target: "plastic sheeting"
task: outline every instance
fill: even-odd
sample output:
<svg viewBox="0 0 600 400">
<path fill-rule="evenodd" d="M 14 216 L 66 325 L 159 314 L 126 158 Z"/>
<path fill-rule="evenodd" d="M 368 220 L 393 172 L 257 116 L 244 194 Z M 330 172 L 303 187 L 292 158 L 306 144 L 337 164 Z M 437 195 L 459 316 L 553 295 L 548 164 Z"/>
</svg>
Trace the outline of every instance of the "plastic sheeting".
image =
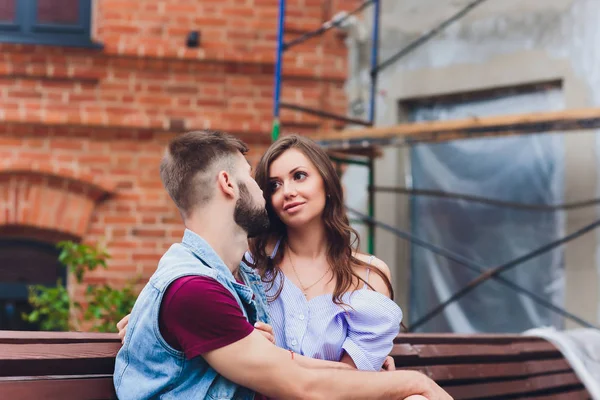
<svg viewBox="0 0 600 400">
<path fill-rule="evenodd" d="M 563 202 L 564 153 L 561 134 L 538 135 L 477 139 L 414 146 L 411 152 L 411 180 L 414 188 L 439 190 L 487 197 L 506 201 L 537 204 L 558 204 Z M 564 235 L 564 216 L 562 212 L 535 211 L 494 206 L 462 200 L 415 196 L 411 200 L 411 228 L 416 236 L 462 255 L 488 268 L 510 261 Z M 539 326 L 563 327 L 563 318 L 497 282 L 489 280 L 446 309 L 418 330 L 422 332 L 520 332 Z M 478 274 L 422 248 L 412 245 L 411 250 L 410 318 L 413 323 L 475 278 Z M 433 120 L 557 110 L 563 108 L 562 92 L 558 89 L 541 92 L 518 94 L 488 100 L 417 107 L 413 112 L 413 120 Z M 564 276 L 563 249 L 557 249 L 507 271 L 503 276 L 560 306 L 564 303 Z"/>
</svg>

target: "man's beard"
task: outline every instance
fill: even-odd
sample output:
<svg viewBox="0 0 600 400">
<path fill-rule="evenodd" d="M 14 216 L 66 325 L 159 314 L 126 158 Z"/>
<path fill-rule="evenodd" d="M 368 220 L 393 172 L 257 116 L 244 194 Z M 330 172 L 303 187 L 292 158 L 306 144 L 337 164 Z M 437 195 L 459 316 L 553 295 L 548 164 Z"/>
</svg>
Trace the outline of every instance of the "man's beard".
<svg viewBox="0 0 600 400">
<path fill-rule="evenodd" d="M 247 232 L 248 238 L 252 238 L 268 231 L 270 224 L 269 216 L 265 208 L 253 204 L 252 197 L 249 192 L 247 187 L 244 183 L 240 183 L 240 196 L 236 203 L 234 211 L 234 220 L 236 224 L 240 226 L 243 230 Z"/>
</svg>

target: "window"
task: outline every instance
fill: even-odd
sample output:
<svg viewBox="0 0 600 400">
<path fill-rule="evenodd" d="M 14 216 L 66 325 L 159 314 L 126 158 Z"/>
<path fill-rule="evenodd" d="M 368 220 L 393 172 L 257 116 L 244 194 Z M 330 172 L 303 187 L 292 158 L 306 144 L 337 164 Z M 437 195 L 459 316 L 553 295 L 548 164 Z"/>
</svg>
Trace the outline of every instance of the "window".
<svg viewBox="0 0 600 400">
<path fill-rule="evenodd" d="M 91 41 L 90 33 L 91 11 L 91 0 L 0 0 L 0 42 L 42 44 L 68 46 L 95 47 L 100 47 Z"/>
<path fill-rule="evenodd" d="M 554 134 L 477 138 L 413 146 L 410 151 L 411 182 L 414 189 L 459 193 L 515 203 L 536 204 L 563 204 L 565 164 L 562 134 Z M 411 196 L 411 230 L 416 237 L 467 257 L 488 268 L 502 264 L 564 236 L 564 214 L 559 212 L 540 212 L 525 208 L 509 207 L 442 197 Z M 564 330 L 562 317 L 505 287 L 490 280 L 456 302 L 422 327 L 419 332 L 495 332 L 514 333 L 540 326 L 552 326 Z M 561 81 L 456 94 L 407 102 L 403 111 L 416 121 L 445 120 L 559 110 L 564 108 L 564 97 Z M 411 271 L 410 318 L 415 322 L 452 294 L 458 291 L 479 274 L 415 245 L 410 249 Z M 501 275 L 529 290 L 549 303 L 561 304 L 564 294 L 564 248 L 555 248 Z"/>
<path fill-rule="evenodd" d="M 58 261 L 59 251 L 54 245 L 30 240 L 0 240 L 0 330 L 37 330 L 38 326 L 28 323 L 22 319 L 21 314 L 31 312 L 31 308 L 28 302 L 28 285 L 41 284 L 48 286 L 54 286 L 59 277 L 64 285 L 66 281 L 66 268 Z"/>
</svg>

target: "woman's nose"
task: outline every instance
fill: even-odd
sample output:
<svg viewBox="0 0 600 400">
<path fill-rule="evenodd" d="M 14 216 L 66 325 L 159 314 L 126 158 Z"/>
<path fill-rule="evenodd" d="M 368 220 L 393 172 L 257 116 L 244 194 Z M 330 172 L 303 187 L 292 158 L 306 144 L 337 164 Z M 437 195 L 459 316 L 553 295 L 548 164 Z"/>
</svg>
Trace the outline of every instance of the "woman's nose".
<svg viewBox="0 0 600 400">
<path fill-rule="evenodd" d="M 284 182 L 283 187 L 283 192 L 286 197 L 293 196 L 296 194 L 295 187 L 291 182 Z"/>
</svg>

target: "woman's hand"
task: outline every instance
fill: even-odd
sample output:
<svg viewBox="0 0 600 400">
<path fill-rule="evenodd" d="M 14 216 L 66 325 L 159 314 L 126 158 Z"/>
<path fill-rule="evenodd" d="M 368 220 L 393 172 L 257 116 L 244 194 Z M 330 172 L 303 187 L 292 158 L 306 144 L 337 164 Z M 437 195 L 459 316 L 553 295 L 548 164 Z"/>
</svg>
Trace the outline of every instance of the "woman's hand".
<svg viewBox="0 0 600 400">
<path fill-rule="evenodd" d="M 122 343 L 124 343 L 124 340 L 126 333 L 128 323 L 130 314 L 128 314 L 122 319 L 118 322 L 116 326 L 119 332 L 118 333 Z"/>
<path fill-rule="evenodd" d="M 254 326 L 260 333 L 272 343 L 275 345 L 275 340 L 273 332 L 273 329 L 271 325 L 260 322 L 256 322 Z"/>
<path fill-rule="evenodd" d="M 395 368 L 395 363 L 394 359 L 390 356 L 387 356 L 383 364 L 382 369 L 384 371 L 393 371 L 397 368 Z"/>
</svg>

